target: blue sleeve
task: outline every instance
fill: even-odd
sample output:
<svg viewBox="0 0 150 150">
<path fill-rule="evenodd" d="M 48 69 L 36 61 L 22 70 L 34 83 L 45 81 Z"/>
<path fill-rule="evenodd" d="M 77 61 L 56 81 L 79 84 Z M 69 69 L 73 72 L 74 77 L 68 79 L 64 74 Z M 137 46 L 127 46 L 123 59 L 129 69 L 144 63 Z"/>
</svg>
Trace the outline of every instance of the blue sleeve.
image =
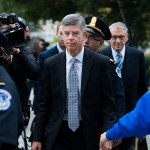
<svg viewBox="0 0 150 150">
<path fill-rule="evenodd" d="M 135 136 L 142 136 L 150 133 L 150 108 L 149 110 L 150 104 L 150 91 L 149 91 L 141 97 L 136 106 L 134 110 L 124 116 L 120 119 L 119 120 L 112 128 L 107 131 L 106 135 L 107 139 L 113 140 L 116 139 L 128 137 Z"/>
</svg>

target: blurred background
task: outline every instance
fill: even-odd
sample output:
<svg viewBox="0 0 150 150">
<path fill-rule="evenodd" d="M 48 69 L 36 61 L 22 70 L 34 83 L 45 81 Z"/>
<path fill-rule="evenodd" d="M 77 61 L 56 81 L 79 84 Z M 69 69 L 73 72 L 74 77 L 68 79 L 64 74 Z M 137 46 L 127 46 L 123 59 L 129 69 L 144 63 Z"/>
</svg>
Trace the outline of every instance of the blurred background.
<svg viewBox="0 0 150 150">
<path fill-rule="evenodd" d="M 149 49 L 150 45 L 149 41 L 150 37 L 150 9 L 149 0 L 54 0 L 56 1 L 50 0 L 0 0 L 0 12 L 15 13 L 19 16 L 23 17 L 27 21 L 30 26 L 31 32 L 32 30 L 31 36 L 36 37 L 40 32 L 40 36 L 44 37 L 47 41 L 51 42 L 55 41 L 55 38 L 53 39 L 57 22 L 61 20 L 66 14 L 73 13 L 79 13 L 85 16 L 92 14 L 97 16 L 101 18 L 109 25 L 114 22 L 121 21 L 125 23 L 129 29 L 130 34 L 131 38 L 131 44 L 144 50 Z"/>
<path fill-rule="evenodd" d="M 51 47 L 58 41 L 55 35 L 56 31 L 57 24 L 61 21 L 64 16 L 71 13 L 79 13 L 85 17 L 89 15 L 94 15 L 99 17 L 106 22 L 108 26 L 114 22 L 118 22 L 119 21 L 124 22 L 127 26 L 129 30 L 129 36 L 130 34 L 129 42 L 130 46 L 133 46 L 145 52 L 147 72 L 148 78 L 148 85 L 150 90 L 150 13 L 150 9 L 149 0 L 31 0 L 0 0 L 0 13 L 6 12 L 7 13 L 14 13 L 19 16 L 25 19 L 30 29 L 30 39 L 32 40 L 40 38 L 44 39 L 47 43 L 47 48 Z M 109 44 L 106 40 L 104 45 L 104 47 Z"/>
</svg>

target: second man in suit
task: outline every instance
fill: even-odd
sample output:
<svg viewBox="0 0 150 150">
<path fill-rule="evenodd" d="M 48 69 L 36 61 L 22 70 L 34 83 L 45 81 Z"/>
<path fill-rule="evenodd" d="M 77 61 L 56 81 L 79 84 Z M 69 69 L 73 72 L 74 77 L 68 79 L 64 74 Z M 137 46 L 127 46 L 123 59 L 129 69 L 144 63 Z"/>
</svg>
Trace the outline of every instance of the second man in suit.
<svg viewBox="0 0 150 150">
<path fill-rule="evenodd" d="M 147 91 L 146 76 L 145 65 L 145 61 L 143 52 L 127 45 L 128 37 L 128 30 L 125 24 L 121 22 L 116 22 L 109 26 L 112 36 L 110 40 L 109 39 L 110 46 L 102 50 L 101 53 L 102 53 L 108 56 L 113 59 L 117 62 L 117 56 L 119 53 L 121 57 L 120 68 L 121 76 L 123 81 L 125 96 L 126 109 L 126 113 L 127 113 L 133 110 L 139 98 Z M 132 139 L 125 139 L 119 147 L 121 147 L 118 149 L 122 150 L 135 149 L 132 147 L 134 144 L 134 138 L 130 138 Z"/>
</svg>

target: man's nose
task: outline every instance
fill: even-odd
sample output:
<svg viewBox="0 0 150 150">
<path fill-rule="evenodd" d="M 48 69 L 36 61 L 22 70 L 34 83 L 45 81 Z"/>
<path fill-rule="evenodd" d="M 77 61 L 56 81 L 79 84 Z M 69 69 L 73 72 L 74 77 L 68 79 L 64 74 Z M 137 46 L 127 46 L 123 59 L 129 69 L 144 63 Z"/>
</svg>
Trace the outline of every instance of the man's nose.
<svg viewBox="0 0 150 150">
<path fill-rule="evenodd" d="M 120 42 L 121 41 L 119 37 L 117 37 L 116 40 L 116 42 Z"/>
<path fill-rule="evenodd" d="M 69 36 L 70 39 L 74 39 L 72 38 L 74 37 L 72 33 L 70 33 Z"/>
</svg>

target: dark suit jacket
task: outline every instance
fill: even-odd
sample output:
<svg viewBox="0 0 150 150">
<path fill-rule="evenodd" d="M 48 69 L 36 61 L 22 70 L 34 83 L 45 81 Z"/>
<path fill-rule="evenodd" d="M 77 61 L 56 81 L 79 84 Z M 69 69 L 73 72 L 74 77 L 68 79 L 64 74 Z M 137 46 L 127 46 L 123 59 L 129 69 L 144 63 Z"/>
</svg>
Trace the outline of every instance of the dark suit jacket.
<svg viewBox="0 0 150 150">
<path fill-rule="evenodd" d="M 127 112 L 132 111 L 135 106 L 136 103 L 139 98 L 140 97 L 147 91 L 146 78 L 145 61 L 143 52 L 136 49 L 132 47 L 126 46 L 125 49 L 125 56 L 123 64 L 122 73 L 122 78 L 124 86 L 125 93 L 126 111 Z M 112 53 L 111 47 L 110 46 L 100 51 L 104 54 L 110 57 L 111 58 L 113 58 Z"/>
<path fill-rule="evenodd" d="M 86 145 L 88 150 L 98 150 L 99 146 L 99 137 L 102 132 L 110 127 L 116 120 L 115 115 L 115 107 L 114 96 L 112 90 L 112 86 L 110 78 L 109 67 L 109 59 L 104 56 L 85 49 L 83 59 L 82 75 L 81 90 L 81 113 L 82 119 L 83 133 L 85 140 Z M 53 144 L 64 116 L 64 112 L 66 108 L 67 97 L 66 80 L 66 56 L 65 51 L 61 53 L 56 55 L 46 60 L 44 70 L 40 101 L 35 121 L 35 127 L 33 133 L 33 141 L 41 141 L 46 130 L 46 150 L 50 150 Z"/>
<path fill-rule="evenodd" d="M 41 85 L 42 75 L 44 67 L 44 63 L 46 59 L 50 57 L 59 53 L 57 46 L 56 44 L 55 46 L 50 49 L 47 50 L 43 52 L 41 52 L 37 60 L 37 63 L 39 67 L 40 71 L 40 72 L 39 76 L 37 80 L 35 80 L 34 85 L 34 97 L 33 108 L 35 115 L 37 110 L 37 105 L 39 101 L 40 89 Z"/>
<path fill-rule="evenodd" d="M 102 54 L 106 56 L 111 60 L 113 60 L 110 62 L 112 62 L 110 66 L 110 71 L 112 83 L 113 90 L 115 97 L 116 113 L 117 119 L 119 119 L 124 115 L 126 110 L 125 101 L 124 90 L 122 78 L 119 77 L 116 72 L 116 67 L 115 63 L 112 58 L 111 58 L 104 53 L 104 51 L 99 51 L 98 53 Z"/>
<path fill-rule="evenodd" d="M 42 72 L 44 68 L 44 61 L 48 58 L 59 53 L 57 46 L 56 44 L 53 48 L 52 46 L 52 48 L 40 53 L 39 57 L 37 61 L 38 64 Z"/>
</svg>

